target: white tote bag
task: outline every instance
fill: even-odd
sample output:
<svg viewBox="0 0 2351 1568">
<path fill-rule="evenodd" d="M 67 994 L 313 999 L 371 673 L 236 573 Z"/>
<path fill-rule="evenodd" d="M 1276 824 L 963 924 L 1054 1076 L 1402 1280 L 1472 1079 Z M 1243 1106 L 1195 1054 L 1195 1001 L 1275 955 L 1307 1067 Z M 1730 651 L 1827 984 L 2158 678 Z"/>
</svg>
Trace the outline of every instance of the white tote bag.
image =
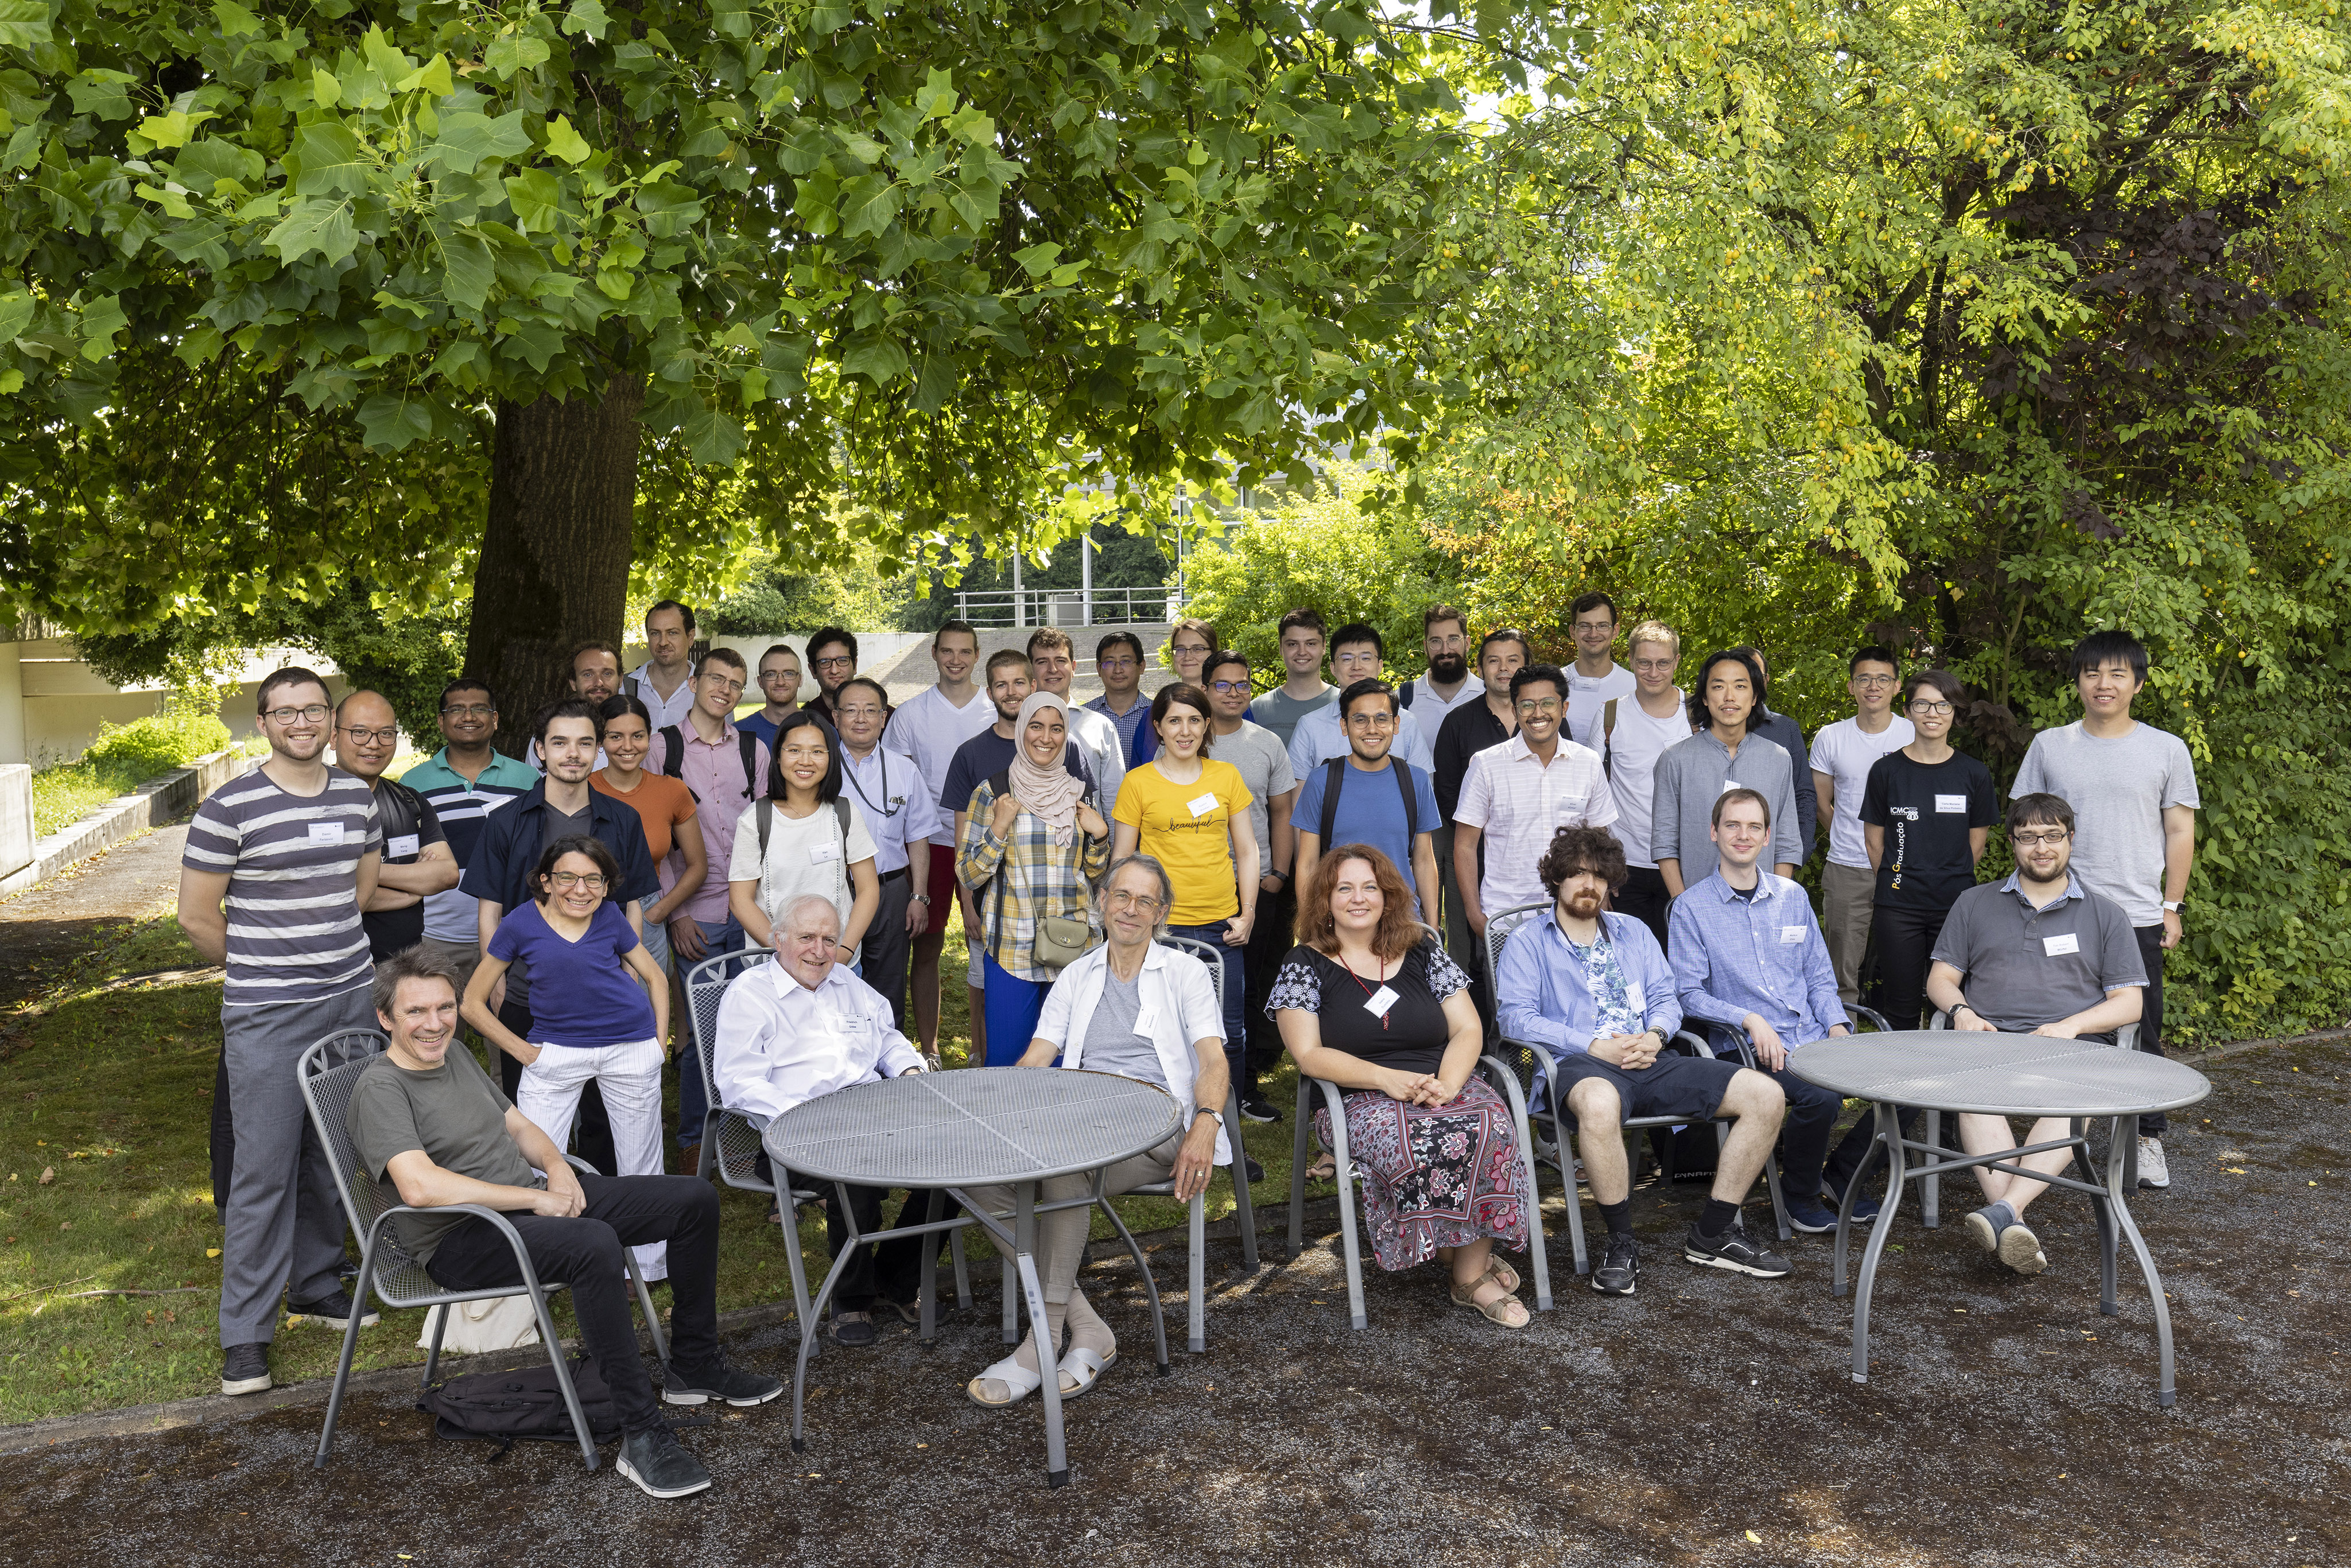
<svg viewBox="0 0 2351 1568">
<path fill-rule="evenodd" d="M 516 1294 L 433 1307 L 427 1314 L 418 1348 L 430 1349 L 434 1324 L 443 1312 L 455 1312 L 441 1342 L 444 1354 L 465 1354 L 501 1351 L 539 1343 L 536 1314 L 528 1294 Z"/>
</svg>

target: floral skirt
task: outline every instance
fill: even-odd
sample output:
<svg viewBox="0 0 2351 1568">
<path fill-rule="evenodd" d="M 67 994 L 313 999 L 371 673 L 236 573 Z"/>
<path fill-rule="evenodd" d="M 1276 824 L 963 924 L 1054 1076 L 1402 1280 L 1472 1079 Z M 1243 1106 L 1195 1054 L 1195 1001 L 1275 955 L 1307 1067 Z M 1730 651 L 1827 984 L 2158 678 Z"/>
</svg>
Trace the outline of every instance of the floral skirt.
<svg viewBox="0 0 2351 1568">
<path fill-rule="evenodd" d="M 1350 1159 L 1364 1177 L 1364 1198 L 1373 1252 L 1382 1269 L 1395 1272 L 1426 1260 L 1442 1248 L 1458 1247 L 1491 1237 L 1516 1251 L 1527 1246 L 1531 1196 L 1517 1146 L 1514 1123 L 1506 1103 L 1482 1078 L 1472 1077 L 1458 1098 L 1434 1109 L 1400 1102 L 1374 1090 L 1343 1092 Z M 1326 1106 L 1314 1111 L 1314 1130 L 1326 1150 L 1332 1145 L 1329 1113 Z"/>
</svg>

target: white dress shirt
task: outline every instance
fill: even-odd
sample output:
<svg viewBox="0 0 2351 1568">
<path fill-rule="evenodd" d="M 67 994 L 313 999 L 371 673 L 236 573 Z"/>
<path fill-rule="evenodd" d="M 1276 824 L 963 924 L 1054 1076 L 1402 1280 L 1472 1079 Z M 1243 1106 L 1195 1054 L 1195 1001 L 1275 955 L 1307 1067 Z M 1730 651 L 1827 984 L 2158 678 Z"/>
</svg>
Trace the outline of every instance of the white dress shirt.
<svg viewBox="0 0 2351 1568">
<path fill-rule="evenodd" d="M 1476 753 L 1469 760 L 1455 812 L 1455 821 L 1481 830 L 1484 869 L 1479 890 L 1480 904 L 1490 914 L 1546 898 L 1538 866 L 1558 828 L 1575 826 L 1608 826 L 1617 820 L 1617 806 L 1598 754 L 1562 737 L 1547 767 L 1533 754 L 1521 731 L 1501 743 Z"/>
<path fill-rule="evenodd" d="M 653 683 L 653 664 L 649 662 L 628 674 L 628 678 L 636 682 L 636 695 L 646 706 L 651 716 L 651 728 L 656 735 L 662 728 L 684 724 L 695 703 L 691 668 L 687 676 L 666 699 L 662 697 Z"/>
<path fill-rule="evenodd" d="M 716 1089 L 723 1107 L 745 1114 L 763 1130 L 770 1120 L 806 1102 L 855 1084 L 893 1077 L 924 1064 L 919 1052 L 894 1025 L 887 999 L 836 962 L 820 986 L 811 991 L 780 964 L 771 959 L 747 971 L 726 988 L 718 1013 L 712 1068 Z"/>
</svg>

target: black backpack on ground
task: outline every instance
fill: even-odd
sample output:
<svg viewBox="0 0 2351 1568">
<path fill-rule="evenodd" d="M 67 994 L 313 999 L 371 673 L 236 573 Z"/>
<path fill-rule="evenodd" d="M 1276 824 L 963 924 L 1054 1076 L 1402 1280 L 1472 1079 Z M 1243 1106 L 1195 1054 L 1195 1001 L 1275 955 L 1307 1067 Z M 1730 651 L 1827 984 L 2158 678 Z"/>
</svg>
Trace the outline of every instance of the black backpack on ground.
<svg viewBox="0 0 2351 1568">
<path fill-rule="evenodd" d="M 417 1409 L 435 1416 L 434 1435 L 440 1438 L 486 1440 L 501 1445 L 501 1454 L 516 1441 L 577 1442 L 553 1364 L 545 1361 L 517 1370 L 474 1375 L 427 1386 L 418 1400 Z M 621 1430 L 609 1389 L 594 1360 L 580 1354 L 569 1363 L 573 1384 L 594 1441 L 601 1444 L 618 1438 Z"/>
</svg>

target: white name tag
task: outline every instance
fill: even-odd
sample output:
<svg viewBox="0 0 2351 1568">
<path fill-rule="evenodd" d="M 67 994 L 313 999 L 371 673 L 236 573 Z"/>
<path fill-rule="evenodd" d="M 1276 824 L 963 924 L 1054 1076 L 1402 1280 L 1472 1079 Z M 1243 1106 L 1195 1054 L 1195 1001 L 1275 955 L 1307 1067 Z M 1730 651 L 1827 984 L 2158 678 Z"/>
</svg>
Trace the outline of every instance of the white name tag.
<svg viewBox="0 0 2351 1568">
<path fill-rule="evenodd" d="M 1626 991 L 1626 1006 L 1636 1014 L 1646 1014 L 1646 1002 L 1643 987 L 1636 985 L 1628 985 Z"/>
<path fill-rule="evenodd" d="M 324 822 L 315 821 L 308 824 L 308 841 L 313 844 L 340 844 L 343 841 L 343 825 L 340 822 Z"/>
<path fill-rule="evenodd" d="M 2043 937 L 2044 954 L 2051 957 L 2079 954 L 2078 936 L 2070 933 Z"/>
<path fill-rule="evenodd" d="M 1935 809 L 1938 814 L 1951 813 L 1965 814 L 1968 805 L 1967 797 L 1963 794 L 1936 794 L 1935 799 Z"/>
<path fill-rule="evenodd" d="M 485 816 L 498 810 L 517 797 L 503 796 L 487 796 L 482 798 L 481 809 Z"/>
<path fill-rule="evenodd" d="M 402 857 L 417 855 L 420 852 L 420 835 L 413 833 L 388 837 L 384 852 L 387 858 L 396 859 Z"/>
<path fill-rule="evenodd" d="M 1364 1002 L 1365 1010 L 1375 1015 L 1383 1015 L 1388 1012 L 1399 998 L 1399 994 L 1384 984 Z"/>
<path fill-rule="evenodd" d="M 1196 819 L 1207 815 L 1215 810 L 1217 804 L 1217 797 L 1210 793 L 1195 798 L 1187 803 L 1193 816 Z"/>
<path fill-rule="evenodd" d="M 1726 778 L 1719 793 L 1726 793 L 1742 787 L 1737 779 Z"/>
<path fill-rule="evenodd" d="M 1804 938 L 1807 928 L 1802 925 L 1783 925 L 1781 929 L 1780 939 L 1781 945 L 1793 945 L 1801 943 Z"/>
<path fill-rule="evenodd" d="M 831 843 L 826 842 L 811 846 L 808 854 L 811 863 L 821 863 L 832 861 L 837 857 L 837 846 Z"/>
</svg>

